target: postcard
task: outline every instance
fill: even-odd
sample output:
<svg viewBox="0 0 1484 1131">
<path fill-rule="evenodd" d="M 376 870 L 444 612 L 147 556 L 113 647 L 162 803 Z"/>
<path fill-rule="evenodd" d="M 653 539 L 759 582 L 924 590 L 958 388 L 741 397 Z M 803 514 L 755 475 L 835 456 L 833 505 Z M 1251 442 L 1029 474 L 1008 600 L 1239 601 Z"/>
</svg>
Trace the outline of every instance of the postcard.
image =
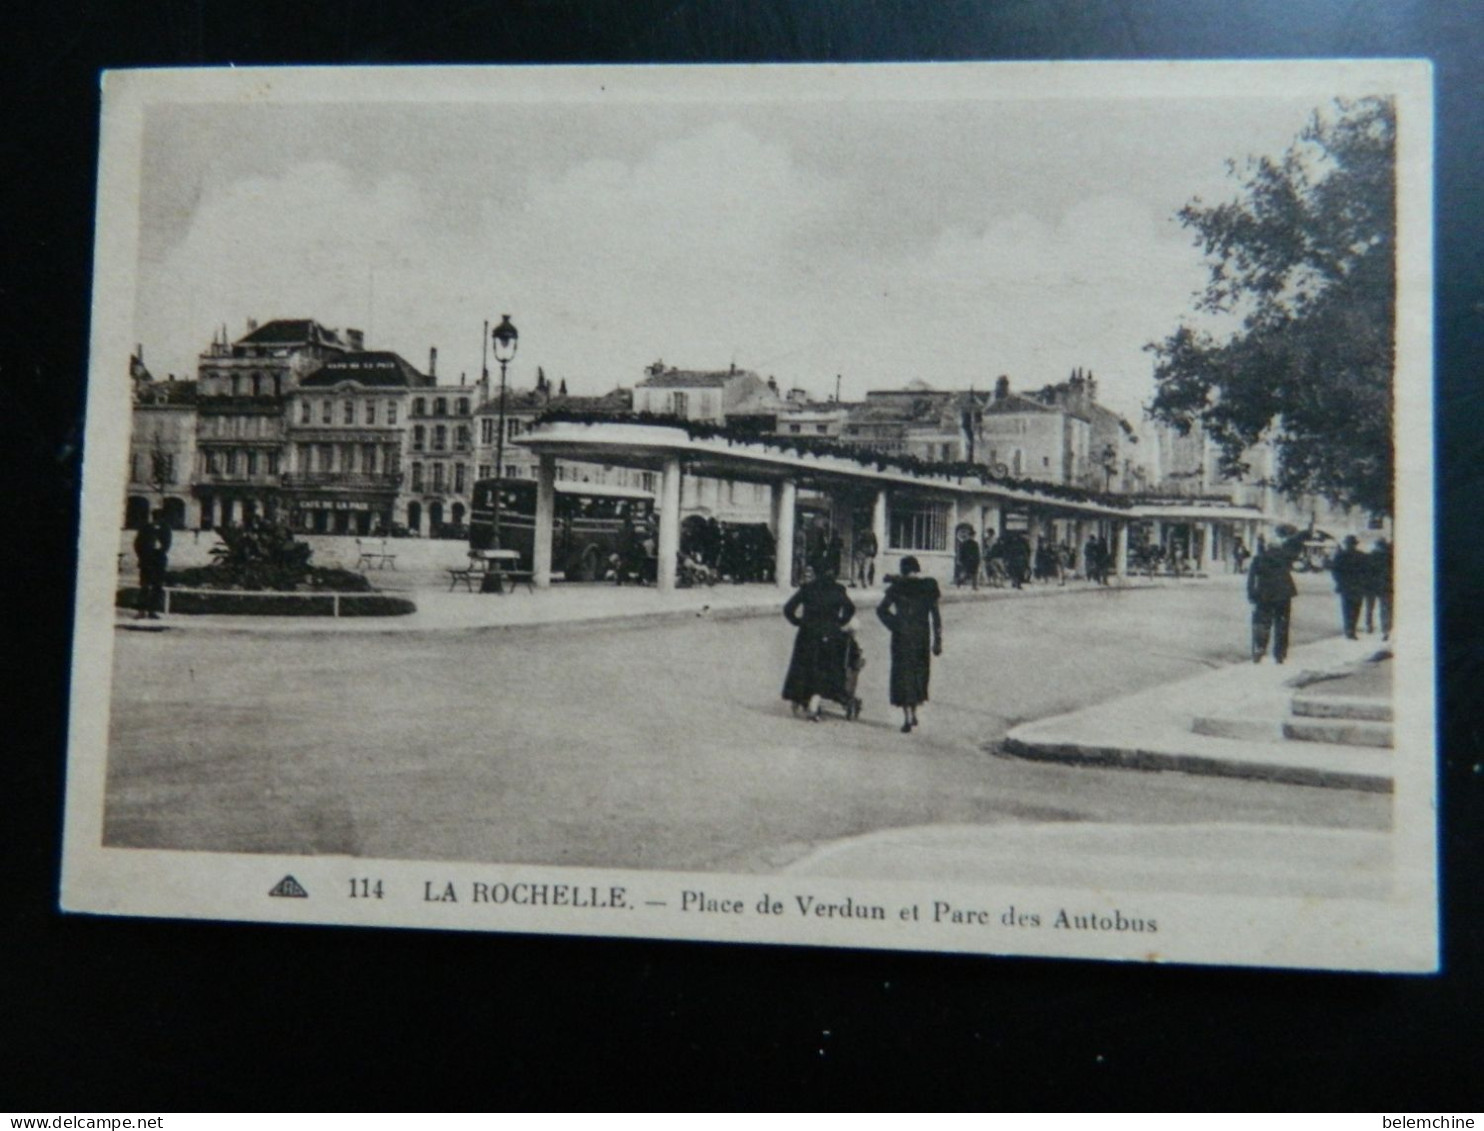
<svg viewBox="0 0 1484 1131">
<path fill-rule="evenodd" d="M 1432 74 L 1424 60 L 1278 62 L 501 68 L 246 68 L 104 74 L 95 272 L 61 905 L 73 913 L 1421 973 L 1438 969 L 1432 538 Z"/>
</svg>

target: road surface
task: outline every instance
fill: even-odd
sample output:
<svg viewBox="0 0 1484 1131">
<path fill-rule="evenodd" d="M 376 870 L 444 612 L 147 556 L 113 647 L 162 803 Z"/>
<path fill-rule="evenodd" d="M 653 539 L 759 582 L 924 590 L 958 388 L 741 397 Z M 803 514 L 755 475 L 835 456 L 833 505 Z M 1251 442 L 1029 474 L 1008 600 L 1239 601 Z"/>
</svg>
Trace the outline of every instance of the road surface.
<svg viewBox="0 0 1484 1131">
<path fill-rule="evenodd" d="M 1245 659 L 1247 607 L 1234 578 L 1223 583 L 956 604 L 945 607 L 946 643 L 917 732 L 901 735 L 899 715 L 887 705 L 887 638 L 869 608 L 861 610 L 863 720 L 810 724 L 793 718 L 779 694 L 793 631 L 779 618 L 449 634 L 283 636 L 119 633 L 104 840 L 118 846 L 690 870 L 769 871 L 839 839 L 916 826 L 1043 822 L 1163 824 L 1226 822 L 1384 830 L 1391 808 L 1386 796 L 1215 778 L 1024 762 L 995 753 L 995 743 L 1014 725 Z M 1324 579 L 1304 578 L 1294 617 L 1294 643 L 1333 635 L 1338 614 Z"/>
</svg>

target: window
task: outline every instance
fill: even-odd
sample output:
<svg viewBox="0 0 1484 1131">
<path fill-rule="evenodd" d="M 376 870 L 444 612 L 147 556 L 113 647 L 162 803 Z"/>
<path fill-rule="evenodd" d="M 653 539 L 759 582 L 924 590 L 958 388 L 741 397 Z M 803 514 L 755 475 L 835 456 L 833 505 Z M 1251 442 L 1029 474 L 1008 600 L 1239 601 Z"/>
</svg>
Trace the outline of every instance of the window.
<svg viewBox="0 0 1484 1131">
<path fill-rule="evenodd" d="M 511 441 L 515 439 L 526 431 L 526 422 L 518 418 L 509 418 L 506 423 L 506 439 Z"/>
<path fill-rule="evenodd" d="M 361 449 L 361 471 L 366 474 L 373 474 L 376 469 L 376 444 L 362 444 Z"/>
<path fill-rule="evenodd" d="M 413 399 L 412 404 L 411 415 L 415 417 L 420 417 L 425 415 L 425 399 L 420 397 Z"/>
<path fill-rule="evenodd" d="M 250 477 L 254 476 L 258 473 L 259 453 L 255 450 L 250 450 L 245 453 L 245 458 L 246 474 Z"/>
<path fill-rule="evenodd" d="M 312 407 L 310 401 L 306 399 L 300 402 L 300 408 L 299 421 L 302 425 L 311 423 Z"/>
<path fill-rule="evenodd" d="M 425 450 L 426 438 L 426 432 L 425 427 L 421 425 L 416 425 L 413 430 L 412 445 L 413 450 L 419 452 Z"/>
<path fill-rule="evenodd" d="M 802 426 L 799 424 L 789 424 L 789 430 L 790 434 L 800 434 L 802 430 Z"/>
<path fill-rule="evenodd" d="M 444 489 L 445 481 L 445 465 L 441 462 L 432 464 L 432 489 L 436 492 L 440 492 Z"/>
<path fill-rule="evenodd" d="M 278 450 L 270 450 L 267 454 L 267 466 L 269 475 L 279 475 L 279 470 L 280 459 Z"/>
<path fill-rule="evenodd" d="M 521 472 L 518 465 L 509 464 L 505 465 L 504 477 L 512 479 L 521 478 Z"/>
<path fill-rule="evenodd" d="M 485 418 L 481 420 L 480 435 L 482 444 L 492 444 L 494 441 L 496 420 L 489 418 Z"/>
<path fill-rule="evenodd" d="M 317 470 L 321 472 L 329 472 L 333 470 L 333 447 L 328 444 L 321 444 L 317 446 L 318 460 Z"/>
<path fill-rule="evenodd" d="M 453 489 L 455 493 L 463 493 L 466 488 L 466 465 L 461 462 L 454 465 L 454 474 Z"/>
<path fill-rule="evenodd" d="M 398 405 L 396 401 L 387 401 L 387 412 L 386 417 L 388 426 L 397 424 L 398 418 Z"/>
<path fill-rule="evenodd" d="M 141 454 L 137 452 L 132 452 L 130 458 L 130 480 L 136 482 L 142 481 L 141 470 Z"/>
<path fill-rule="evenodd" d="M 219 452 L 212 450 L 206 453 L 205 460 L 206 470 L 209 475 L 216 475 L 220 473 Z"/>
<path fill-rule="evenodd" d="M 444 451 L 447 447 L 447 426 L 443 425 L 438 425 L 434 427 L 433 440 L 433 451 Z"/>
<path fill-rule="evenodd" d="M 369 399 L 365 403 L 365 411 L 364 416 L 366 425 L 375 425 L 376 421 L 376 401 Z"/>
<path fill-rule="evenodd" d="M 411 489 L 416 492 L 423 490 L 424 477 L 423 464 L 419 462 L 414 462 L 411 466 Z"/>
<path fill-rule="evenodd" d="M 1050 461 L 1049 456 L 1043 456 L 1043 467 L 1050 468 Z"/>
<path fill-rule="evenodd" d="M 347 425 L 353 425 L 355 422 L 355 407 L 354 402 L 350 400 L 343 401 L 343 423 Z"/>
<path fill-rule="evenodd" d="M 470 414 L 470 400 L 467 398 L 459 398 L 456 407 L 457 415 L 466 416 Z"/>
<path fill-rule="evenodd" d="M 470 431 L 468 426 L 462 425 L 456 429 L 456 449 L 462 451 L 468 450 L 470 446 Z"/>
<path fill-rule="evenodd" d="M 950 503 L 931 500 L 905 500 L 893 503 L 889 515 L 890 548 L 894 550 L 923 551 L 947 551 Z"/>
<path fill-rule="evenodd" d="M 234 449 L 229 449 L 226 453 L 226 474 L 230 477 L 236 476 L 238 462 L 237 458 L 238 452 Z"/>
<path fill-rule="evenodd" d="M 828 433 L 828 424 L 816 424 L 815 429 L 817 434 L 824 435 Z"/>
<path fill-rule="evenodd" d="M 486 464 L 478 465 L 478 470 L 477 474 L 479 479 L 487 479 L 492 477 L 493 469 L 492 465 Z"/>
<path fill-rule="evenodd" d="M 680 417 L 687 417 L 687 407 L 688 401 L 687 394 L 680 392 L 673 392 L 671 400 L 671 409 L 673 414 Z"/>
<path fill-rule="evenodd" d="M 433 414 L 436 416 L 443 416 L 447 414 L 447 398 L 439 397 L 434 399 L 433 406 Z"/>
<path fill-rule="evenodd" d="M 328 400 L 321 401 L 321 412 L 320 417 L 321 423 L 327 425 L 332 423 L 332 403 Z"/>
</svg>

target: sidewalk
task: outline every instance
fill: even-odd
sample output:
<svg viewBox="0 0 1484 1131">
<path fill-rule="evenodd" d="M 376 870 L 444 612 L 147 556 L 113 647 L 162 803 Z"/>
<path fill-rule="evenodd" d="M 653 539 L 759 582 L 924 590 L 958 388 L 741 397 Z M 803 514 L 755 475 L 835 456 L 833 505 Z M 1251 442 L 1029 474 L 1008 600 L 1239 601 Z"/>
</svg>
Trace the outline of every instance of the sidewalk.
<svg viewBox="0 0 1484 1131">
<path fill-rule="evenodd" d="M 1383 687 L 1375 666 L 1361 666 L 1385 647 L 1376 637 L 1354 641 L 1337 636 L 1293 649 L 1286 664 L 1238 664 L 1063 715 L 1023 724 L 1008 732 L 1003 748 L 1006 753 L 1023 758 L 1155 770 L 1169 770 L 1378 792 L 1392 792 L 1394 753 L 1374 737 L 1382 727 L 1389 743 L 1389 722 L 1358 722 L 1389 717 L 1389 682 Z M 1315 734 L 1301 716 L 1317 714 L 1347 695 L 1347 705 L 1333 708 L 1343 717 Z"/>
<path fill-rule="evenodd" d="M 563 583 L 548 590 L 530 590 L 523 586 L 501 595 L 452 591 L 435 582 L 386 590 L 412 599 L 418 608 L 414 614 L 392 617 L 279 617 L 212 615 L 172 615 L 159 620 L 137 621 L 129 610 L 116 609 L 116 627 L 122 630 L 265 635 L 443 633 L 557 626 L 569 627 L 607 625 L 623 622 L 652 623 L 703 616 L 720 620 L 779 615 L 789 592 L 767 584 L 732 585 L 679 589 L 663 595 L 656 588 L 593 583 Z M 1001 600 L 1029 600 L 1104 589 L 1078 580 L 1064 586 L 1033 584 L 1023 589 L 945 589 L 943 604 Z M 1151 587 L 1236 584 L 1241 578 L 1220 577 L 1202 580 L 1130 578 L 1106 588 L 1126 590 Z M 883 589 L 848 589 L 859 611 L 869 611 L 882 599 Z"/>
</svg>

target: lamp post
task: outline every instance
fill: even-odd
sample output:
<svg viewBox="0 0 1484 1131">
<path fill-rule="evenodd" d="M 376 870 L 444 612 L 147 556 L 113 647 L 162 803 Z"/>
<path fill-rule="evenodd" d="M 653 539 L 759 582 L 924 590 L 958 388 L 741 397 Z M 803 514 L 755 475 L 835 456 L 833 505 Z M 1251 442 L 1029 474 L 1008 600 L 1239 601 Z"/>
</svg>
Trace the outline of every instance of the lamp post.
<svg viewBox="0 0 1484 1131">
<path fill-rule="evenodd" d="M 495 358 L 500 366 L 500 383 L 498 409 L 498 428 L 496 440 L 496 464 L 495 471 L 496 487 L 493 500 L 492 515 L 493 548 L 500 549 L 500 525 L 504 470 L 503 451 L 506 428 L 506 377 L 508 363 L 515 357 L 518 341 L 518 333 L 508 314 L 503 314 L 501 323 L 492 331 Z"/>
</svg>

